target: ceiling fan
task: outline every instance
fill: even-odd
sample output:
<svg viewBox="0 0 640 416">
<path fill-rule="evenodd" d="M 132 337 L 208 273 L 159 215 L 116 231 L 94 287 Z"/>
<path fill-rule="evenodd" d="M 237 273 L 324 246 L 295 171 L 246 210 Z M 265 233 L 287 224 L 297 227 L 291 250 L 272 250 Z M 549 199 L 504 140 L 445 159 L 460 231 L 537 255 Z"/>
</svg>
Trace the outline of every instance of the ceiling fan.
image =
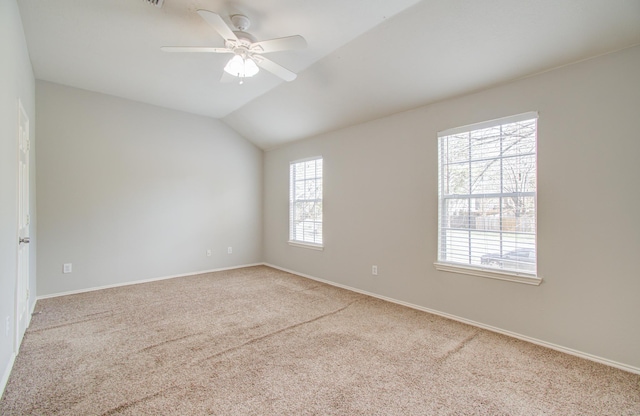
<svg viewBox="0 0 640 416">
<path fill-rule="evenodd" d="M 262 41 L 258 41 L 250 34 L 246 32 L 250 25 L 250 20 L 244 15 L 232 15 L 230 19 L 236 30 L 233 30 L 227 25 L 219 14 L 206 10 L 201 9 L 196 12 L 221 35 L 225 42 L 225 47 L 199 47 L 177 46 L 165 46 L 160 49 L 166 52 L 197 52 L 230 54 L 234 55 L 225 66 L 223 76 L 224 81 L 225 73 L 239 78 L 242 85 L 244 77 L 251 77 L 257 74 L 260 68 L 270 72 L 286 81 L 293 81 L 297 75 L 293 72 L 266 58 L 262 54 L 281 51 L 305 48 L 307 44 L 304 38 L 298 35 Z"/>
</svg>

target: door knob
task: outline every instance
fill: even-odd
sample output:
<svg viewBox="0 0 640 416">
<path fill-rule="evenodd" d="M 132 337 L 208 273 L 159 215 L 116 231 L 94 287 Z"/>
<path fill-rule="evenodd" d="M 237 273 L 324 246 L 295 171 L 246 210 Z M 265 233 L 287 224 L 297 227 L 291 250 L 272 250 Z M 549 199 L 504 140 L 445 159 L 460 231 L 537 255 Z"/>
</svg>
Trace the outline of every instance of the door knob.
<svg viewBox="0 0 640 416">
<path fill-rule="evenodd" d="M 19 239 L 19 243 L 30 243 L 30 237 L 20 237 Z"/>
</svg>

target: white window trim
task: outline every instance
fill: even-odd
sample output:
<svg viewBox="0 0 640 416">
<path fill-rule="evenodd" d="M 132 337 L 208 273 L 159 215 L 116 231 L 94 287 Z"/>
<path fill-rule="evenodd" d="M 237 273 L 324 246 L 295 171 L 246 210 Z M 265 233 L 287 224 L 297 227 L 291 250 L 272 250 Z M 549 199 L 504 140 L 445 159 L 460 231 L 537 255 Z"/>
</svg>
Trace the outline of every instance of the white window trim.
<svg viewBox="0 0 640 416">
<path fill-rule="evenodd" d="M 523 274 L 519 274 L 515 272 L 505 272 L 495 271 L 467 266 L 457 265 L 446 263 L 435 262 L 434 266 L 437 270 L 442 271 L 475 276 L 519 283 L 538 286 L 542 283 L 542 278 L 538 276 Z"/>
<path fill-rule="evenodd" d="M 462 274 L 480 277 L 538 286 L 542 283 L 542 277 L 537 274 L 523 274 L 512 271 L 495 271 L 471 266 L 440 262 L 437 261 L 433 263 L 436 270 L 453 273 Z M 534 118 L 539 120 L 539 114 L 536 110 L 515 115 L 489 120 L 457 127 L 437 132 L 438 139 L 443 136 L 451 135 L 473 130 L 494 126 L 498 124 L 507 124 Z M 537 150 L 536 152 L 536 163 L 537 161 Z M 536 239 L 538 238 L 536 229 Z M 438 187 L 441 187 L 439 182 Z"/>
<path fill-rule="evenodd" d="M 467 132 L 467 131 L 481 129 L 502 124 L 506 124 L 533 119 L 538 119 L 539 115 L 537 111 L 533 111 L 514 115 L 481 122 L 453 128 L 441 131 L 437 133 L 437 137 L 446 136 Z"/>
<path fill-rule="evenodd" d="M 309 249 L 322 251 L 324 249 L 324 245 L 317 244 L 311 243 L 292 240 L 288 240 L 288 244 L 292 246 L 297 247 Z"/>
<path fill-rule="evenodd" d="M 289 164 L 295 164 L 303 162 L 316 160 L 320 159 L 324 159 L 323 156 L 324 155 L 316 155 L 318 156 L 314 156 L 303 158 L 290 161 Z"/>
<path fill-rule="evenodd" d="M 321 251 L 324 249 L 324 227 L 323 230 L 323 234 L 322 238 L 323 242 L 322 244 L 315 243 L 289 239 L 288 244 L 295 247 L 303 248 Z M 289 166 L 303 162 L 321 159 L 323 160 L 323 167 L 324 165 L 324 156 L 320 155 L 294 160 L 289 162 Z M 323 178 L 322 176 L 323 184 L 324 189 L 324 166 L 323 169 Z M 291 227 L 291 217 L 289 217 L 289 227 Z M 288 203 L 291 204 L 291 199 Z M 289 189 L 289 193 L 292 191 Z M 324 200 L 324 194 L 322 199 Z M 324 218 L 323 220 L 323 226 L 324 224 Z M 288 185 L 291 186 L 291 184 Z"/>
</svg>

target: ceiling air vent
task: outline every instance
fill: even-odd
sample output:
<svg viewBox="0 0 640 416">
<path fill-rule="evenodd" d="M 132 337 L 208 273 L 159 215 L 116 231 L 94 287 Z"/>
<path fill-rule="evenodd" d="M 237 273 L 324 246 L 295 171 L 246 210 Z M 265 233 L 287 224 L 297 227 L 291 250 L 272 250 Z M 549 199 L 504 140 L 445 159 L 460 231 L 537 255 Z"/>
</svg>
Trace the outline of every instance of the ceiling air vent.
<svg viewBox="0 0 640 416">
<path fill-rule="evenodd" d="M 159 8 L 161 8 L 164 2 L 164 0 L 143 0 L 150 4 L 154 5 Z"/>
</svg>

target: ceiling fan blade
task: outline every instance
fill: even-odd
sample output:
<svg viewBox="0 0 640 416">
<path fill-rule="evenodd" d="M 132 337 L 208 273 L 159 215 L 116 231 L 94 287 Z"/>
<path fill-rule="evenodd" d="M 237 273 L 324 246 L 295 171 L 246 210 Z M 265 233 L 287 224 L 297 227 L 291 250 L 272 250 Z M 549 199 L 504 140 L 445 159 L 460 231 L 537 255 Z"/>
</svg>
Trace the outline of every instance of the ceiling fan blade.
<svg viewBox="0 0 640 416">
<path fill-rule="evenodd" d="M 262 56 L 257 55 L 252 57 L 258 66 L 266 70 L 288 82 L 296 79 L 297 75 L 291 71 L 272 61 Z"/>
<path fill-rule="evenodd" d="M 208 23 L 222 36 L 225 41 L 238 41 L 237 37 L 221 17 L 221 16 L 213 12 L 206 10 L 201 9 L 196 12 Z"/>
<path fill-rule="evenodd" d="M 261 53 L 267 53 L 279 51 L 301 49 L 306 48 L 307 44 L 306 40 L 300 35 L 285 37 L 257 42 L 252 44 L 250 48 L 252 52 Z"/>
<path fill-rule="evenodd" d="M 232 53 L 234 52 L 226 48 L 212 47 L 204 47 L 172 46 L 165 46 L 160 49 L 165 52 L 182 52 L 215 53 Z"/>
</svg>

